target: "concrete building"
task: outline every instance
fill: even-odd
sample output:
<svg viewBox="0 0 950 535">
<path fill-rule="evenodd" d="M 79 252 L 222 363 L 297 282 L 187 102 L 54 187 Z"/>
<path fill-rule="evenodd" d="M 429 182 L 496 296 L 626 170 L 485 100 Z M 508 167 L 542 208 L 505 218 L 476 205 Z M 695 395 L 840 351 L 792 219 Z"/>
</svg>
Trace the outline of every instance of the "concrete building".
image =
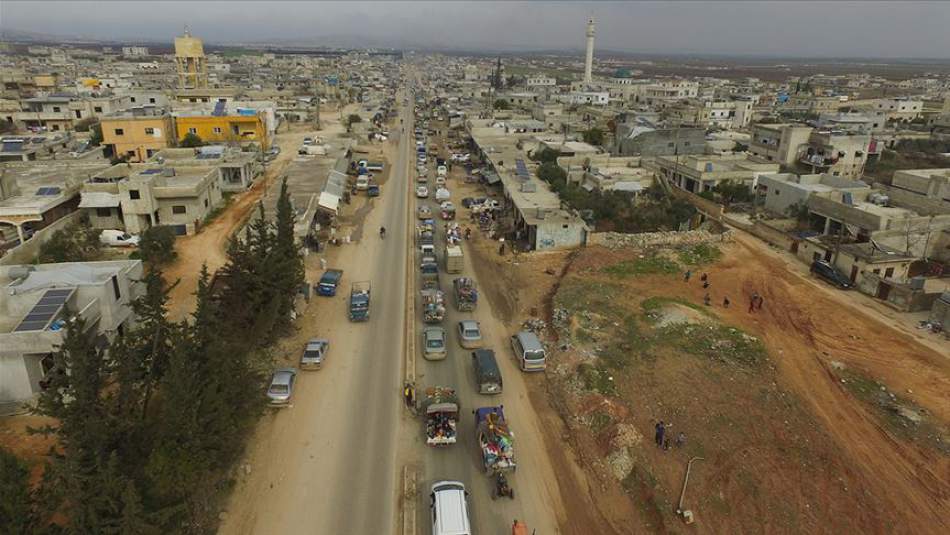
<svg viewBox="0 0 950 535">
<path fill-rule="evenodd" d="M 525 81 L 526 89 L 530 92 L 546 89 L 550 89 L 556 87 L 556 79 L 554 78 L 543 75 L 535 75 L 526 77 Z"/>
<path fill-rule="evenodd" d="M 915 193 L 927 198 L 950 203 L 950 168 L 934 169 L 901 170 L 895 171 L 890 185 L 895 188 Z"/>
<path fill-rule="evenodd" d="M 587 91 L 574 91 L 560 96 L 561 101 L 573 105 L 585 105 L 606 106 L 609 102 L 609 92 Z"/>
<path fill-rule="evenodd" d="M 685 157 L 662 156 L 655 159 L 660 175 L 672 185 L 696 194 L 711 190 L 717 185 L 724 182 L 743 183 L 753 188 L 758 177 L 764 174 L 778 173 L 780 165 L 743 154 L 712 155 L 689 155 Z"/>
<path fill-rule="evenodd" d="M 827 198 L 840 198 L 843 192 L 850 192 L 854 194 L 861 192 L 869 192 L 872 188 L 863 182 L 827 174 L 799 175 L 791 173 L 762 174 L 757 179 L 756 194 L 756 204 L 777 215 L 790 216 L 792 208 L 799 206 L 806 206 L 811 196 L 819 196 Z"/>
<path fill-rule="evenodd" d="M 102 117 L 100 123 L 103 139 L 102 143 L 111 147 L 115 156 L 130 162 L 143 162 L 159 151 L 177 144 L 174 122 L 170 114 L 163 109 L 151 107 L 140 107 Z"/>
<path fill-rule="evenodd" d="M 678 154 L 683 156 L 693 154 L 703 154 L 705 150 L 705 130 L 700 128 L 658 128 L 653 122 L 646 118 L 621 114 L 616 121 L 613 154 L 621 156 L 637 156 L 648 157 Z"/>
<path fill-rule="evenodd" d="M 174 41 L 175 55 L 179 89 L 185 89 L 208 88 L 207 60 L 204 53 L 202 40 L 191 36 L 187 30 L 184 36 L 176 37 Z"/>
<path fill-rule="evenodd" d="M 81 317 L 85 322 L 85 328 L 110 341 L 134 325 L 135 318 L 131 303 L 145 293 L 141 260 L 119 261 L 6 266 L 0 267 L 0 340 L 0 413 L 14 412 L 20 405 L 32 403 L 41 391 L 45 377 L 53 370 L 53 355 L 63 343 L 66 321 L 69 317 Z"/>
<path fill-rule="evenodd" d="M 128 46 L 126 47 L 122 47 L 122 55 L 125 57 L 141 57 L 149 55 L 149 50 L 147 47 L 139 46 Z"/>
<path fill-rule="evenodd" d="M 220 172 L 215 167 L 184 166 L 178 167 L 150 163 L 140 164 L 119 164 L 97 174 L 83 184 L 81 208 L 85 210 L 94 228 L 114 228 L 137 234 L 153 226 L 164 225 L 170 226 L 178 235 L 195 234 L 208 214 L 223 202 L 222 190 L 219 184 Z"/>
<path fill-rule="evenodd" d="M 257 176 L 261 174 L 263 170 L 256 152 L 246 152 L 233 148 L 222 146 L 205 146 L 197 148 L 170 148 L 156 153 L 148 162 L 160 165 L 166 165 L 178 168 L 194 167 L 199 168 L 215 168 L 218 172 L 218 184 L 222 191 L 229 192 L 243 191 L 249 187 Z"/>
<path fill-rule="evenodd" d="M 816 131 L 811 131 L 807 144 L 800 146 L 798 154 L 798 162 L 812 173 L 829 173 L 833 175 L 854 178 L 860 177 L 867 161 L 871 141 L 870 134 L 855 134 L 839 131 Z"/>
<path fill-rule="evenodd" d="M 755 124 L 752 129 L 748 152 L 754 156 L 759 157 L 771 162 L 775 162 L 785 165 L 792 165 L 798 160 L 801 147 L 807 144 L 813 128 L 802 124 L 788 123 L 790 124 Z"/>
<path fill-rule="evenodd" d="M 269 148 L 271 143 L 271 135 L 275 128 L 269 128 L 268 122 L 276 123 L 276 119 L 269 119 L 268 109 L 232 107 L 225 103 L 217 103 L 214 109 L 206 109 L 202 108 L 176 111 L 172 113 L 175 120 L 176 136 L 179 142 L 189 133 L 197 135 L 202 141 L 214 143 L 232 143 L 242 145 L 254 144 L 265 150 Z M 270 108 L 271 115 L 276 115 L 275 108 Z"/>
<path fill-rule="evenodd" d="M 25 163 L 0 163 L 0 249 L 7 250 L 25 242 L 35 233 L 49 226 L 77 210 L 82 183 L 95 174 L 109 167 L 108 162 L 94 163 L 82 163 L 67 161 L 41 161 Z"/>
</svg>

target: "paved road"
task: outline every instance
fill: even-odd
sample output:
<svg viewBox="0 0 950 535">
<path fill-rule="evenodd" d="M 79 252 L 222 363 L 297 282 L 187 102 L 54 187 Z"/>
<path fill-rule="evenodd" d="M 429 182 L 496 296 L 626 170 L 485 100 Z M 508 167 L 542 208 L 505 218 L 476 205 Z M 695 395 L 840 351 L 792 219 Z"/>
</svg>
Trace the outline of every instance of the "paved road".
<svg viewBox="0 0 950 535">
<path fill-rule="evenodd" d="M 462 481 L 470 493 L 470 505 L 473 533 L 508 534 L 513 518 L 525 521 L 540 534 L 558 534 L 558 512 L 562 510 L 556 479 L 542 440 L 535 413 L 529 401 L 523 374 L 516 366 L 508 342 L 508 328 L 494 316 L 486 294 L 482 291 L 477 309 L 473 312 L 458 312 L 454 307 L 452 279 L 463 276 L 475 278 L 472 260 L 465 244 L 465 268 L 463 274 L 447 274 L 440 263 L 440 283 L 446 297 L 447 313 L 442 325 L 447 332 L 448 357 L 440 361 L 426 361 L 421 356 L 421 331 L 426 325 L 422 322 L 418 294 L 415 320 L 417 382 L 421 393 L 425 386 L 449 386 L 455 388 L 460 399 L 461 421 L 458 427 L 458 442 L 454 445 L 438 448 L 427 447 L 424 442 L 421 418 L 416 426 L 414 446 L 421 454 L 422 475 L 420 479 L 417 523 L 420 533 L 430 533 L 428 489 L 433 482 L 446 479 Z M 485 474 L 475 436 L 473 409 L 478 407 L 504 405 L 506 416 L 515 434 L 515 449 L 518 469 L 508 478 L 515 490 L 515 499 L 501 498 L 494 501 L 491 496 L 494 480 Z M 504 380 L 504 392 L 499 395 L 482 395 L 477 393 L 470 349 L 463 349 L 458 343 L 456 324 L 463 319 L 477 319 L 481 324 L 485 347 L 495 351 Z M 447 183 L 463 227 L 467 225 L 468 210 L 461 207 L 460 180 L 464 173 L 457 168 Z M 437 217 L 436 252 L 441 256 L 444 243 L 444 222 Z M 428 184 L 434 194 L 435 187 L 435 157 L 430 155 Z M 438 204 L 432 196 L 428 199 L 413 199 L 413 215 L 417 204 L 427 204 L 437 213 Z M 413 253 L 415 271 L 420 255 L 415 247 Z M 417 289 L 422 281 L 415 273 Z M 426 145 L 431 146 L 434 140 L 428 138 Z"/>
<path fill-rule="evenodd" d="M 307 337 L 319 336 L 331 339 L 331 349 L 323 370 L 301 373 L 293 406 L 266 416 L 259 426 L 249 453 L 250 475 L 245 477 L 233 494 L 221 532 L 247 534 L 392 534 L 397 521 L 397 437 L 400 420 L 401 360 L 405 329 L 405 257 L 408 246 L 405 233 L 394 231 L 407 228 L 408 200 L 405 156 L 409 154 L 411 140 L 401 139 L 399 154 L 389 181 L 366 220 L 362 243 L 340 247 L 332 264 L 345 270 L 340 292 L 333 298 L 316 297 L 299 323 L 301 330 L 286 354 L 291 357 Z M 371 319 L 365 323 L 350 323 L 346 317 L 349 283 L 366 280 L 372 282 Z M 393 231 L 382 241 L 375 230 L 382 224 Z"/>
</svg>

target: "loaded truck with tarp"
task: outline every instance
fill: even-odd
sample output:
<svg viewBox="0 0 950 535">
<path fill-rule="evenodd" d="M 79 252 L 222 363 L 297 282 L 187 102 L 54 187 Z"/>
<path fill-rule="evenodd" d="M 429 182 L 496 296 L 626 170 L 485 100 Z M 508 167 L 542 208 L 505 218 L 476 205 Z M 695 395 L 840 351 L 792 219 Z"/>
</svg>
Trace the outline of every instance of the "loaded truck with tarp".
<svg viewBox="0 0 950 535">
<path fill-rule="evenodd" d="M 476 438 L 482 453 L 483 465 L 487 474 L 492 475 L 501 472 L 512 471 L 516 469 L 516 465 L 513 445 L 514 435 L 509 427 L 504 415 L 503 406 L 481 407 L 475 410 L 475 416 Z"/>
<path fill-rule="evenodd" d="M 437 386 L 426 389 L 426 397 L 423 404 L 426 432 L 426 443 L 431 446 L 441 446 L 455 444 L 457 440 L 457 427 L 459 412 L 459 400 L 453 388 Z"/>
<path fill-rule="evenodd" d="M 445 314 L 444 296 L 442 291 L 437 287 L 425 287 L 420 291 L 422 300 L 423 319 L 424 323 L 430 324 L 435 323 L 439 323 L 443 321 Z"/>
<path fill-rule="evenodd" d="M 453 280 L 455 303 L 457 310 L 461 312 L 469 312 L 474 311 L 477 305 L 478 297 L 478 293 L 474 279 L 467 277 L 461 277 Z"/>
</svg>

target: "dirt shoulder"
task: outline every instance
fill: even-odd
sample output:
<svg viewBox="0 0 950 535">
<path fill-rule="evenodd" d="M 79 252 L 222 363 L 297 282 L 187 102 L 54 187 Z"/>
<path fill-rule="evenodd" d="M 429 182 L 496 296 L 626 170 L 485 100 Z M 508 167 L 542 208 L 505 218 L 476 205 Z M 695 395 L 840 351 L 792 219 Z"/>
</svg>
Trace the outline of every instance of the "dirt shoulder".
<svg viewBox="0 0 950 535">
<path fill-rule="evenodd" d="M 880 316 L 845 304 L 835 291 L 786 268 L 781 260 L 760 250 L 766 246 L 740 240 L 723 248 L 722 259 L 696 270 L 690 283 L 682 282 L 682 260 L 676 252 L 660 256 L 669 262 L 653 262 L 650 253 L 589 248 L 572 257 L 553 253 L 498 257 L 494 241 L 480 246 L 482 269 L 500 271 L 484 291 L 504 294 L 504 287 L 519 289 L 517 295 L 504 297 L 511 303 L 513 322 L 535 315 L 559 326 L 551 365 L 543 384 L 532 384 L 535 407 L 554 406 L 562 422 L 547 427 L 549 443 L 568 443 L 589 474 L 597 508 L 617 531 L 680 531 L 675 512 L 686 464 L 691 457 L 704 457 L 694 465 L 684 507 L 697 515 L 696 529 L 706 532 L 748 532 L 753 525 L 772 531 L 817 532 L 941 532 L 947 525 L 941 514 L 950 497 L 950 458 L 946 450 L 950 417 L 950 367 L 944 356 L 907 333 L 880 322 Z M 675 444 L 668 450 L 654 446 L 654 425 L 659 419 L 672 424 L 665 435 Z M 762 309 L 749 314 L 748 301 L 754 291 L 765 297 Z M 708 272 L 711 286 L 704 290 L 698 280 L 701 271 Z M 686 444 L 676 448 L 675 437 L 683 431 Z M 708 291 L 712 306 L 702 305 Z M 721 306 L 728 295 L 731 307 Z"/>
</svg>

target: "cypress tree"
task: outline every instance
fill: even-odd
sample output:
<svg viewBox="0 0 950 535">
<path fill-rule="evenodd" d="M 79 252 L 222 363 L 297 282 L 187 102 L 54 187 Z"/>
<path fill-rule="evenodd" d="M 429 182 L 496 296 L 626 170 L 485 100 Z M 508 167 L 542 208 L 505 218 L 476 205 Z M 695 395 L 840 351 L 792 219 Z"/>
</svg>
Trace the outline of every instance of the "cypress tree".
<svg viewBox="0 0 950 535">
<path fill-rule="evenodd" d="M 15 455 L 3 448 L 0 448 L 0 533 L 9 533 L 14 534 L 27 533 L 32 515 L 29 487 L 29 472 L 26 467 Z"/>
</svg>

